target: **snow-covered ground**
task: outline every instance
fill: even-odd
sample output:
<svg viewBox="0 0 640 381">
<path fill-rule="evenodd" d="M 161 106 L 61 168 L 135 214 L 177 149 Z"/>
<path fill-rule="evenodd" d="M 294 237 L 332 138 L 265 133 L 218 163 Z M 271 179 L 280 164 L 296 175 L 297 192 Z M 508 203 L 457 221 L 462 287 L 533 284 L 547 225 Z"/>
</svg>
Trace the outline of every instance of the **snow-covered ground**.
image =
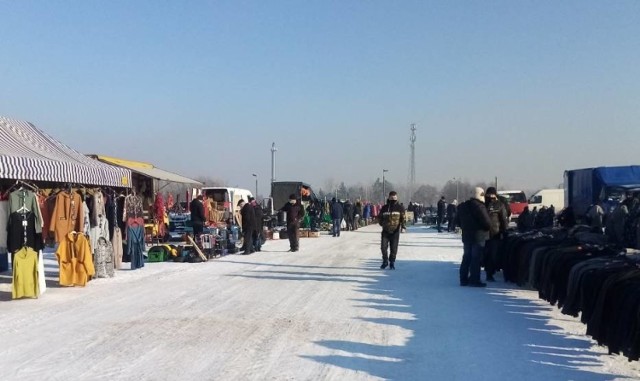
<svg viewBox="0 0 640 381">
<path fill-rule="evenodd" d="M 555 308 L 538 299 L 535 291 L 518 289 L 500 281 L 484 289 L 459 287 L 457 272 L 462 249 L 457 235 L 438 232 L 419 225 L 402 234 L 396 271 L 379 269 L 379 227 L 372 226 L 334 238 L 326 236 L 301 240 L 301 252 L 287 253 L 288 241 L 269 241 L 262 252 L 247 256 L 231 255 L 200 264 L 152 263 L 137 271 L 119 270 L 116 278 L 91 281 L 85 288 L 56 288 L 57 266 L 47 254 L 48 290 L 39 300 L 10 301 L 10 276 L 0 273 L 0 380 L 433 380 L 583 380 L 640 379 L 640 365 L 620 356 L 612 356 L 584 335 L 585 327 L 578 319 L 562 315 Z"/>
</svg>

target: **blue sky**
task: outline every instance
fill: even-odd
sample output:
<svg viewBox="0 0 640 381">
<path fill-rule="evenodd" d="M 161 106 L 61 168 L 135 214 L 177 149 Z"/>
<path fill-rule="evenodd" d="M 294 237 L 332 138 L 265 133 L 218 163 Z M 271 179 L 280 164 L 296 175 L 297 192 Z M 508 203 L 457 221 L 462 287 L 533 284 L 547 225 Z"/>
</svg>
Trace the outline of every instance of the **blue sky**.
<svg viewBox="0 0 640 381">
<path fill-rule="evenodd" d="M 373 181 L 386 167 L 390 182 L 406 183 L 409 170 L 409 125 L 417 123 L 416 181 L 440 186 L 453 177 L 485 182 L 497 176 L 502 184 L 525 189 L 554 186 L 562 182 L 563 170 L 588 166 L 639 164 L 636 144 L 640 139 L 640 1 L 139 1 L 129 1 L 0 1 L 0 43 L 1 115 L 27 120 L 76 150 L 150 162 L 183 175 L 216 177 L 253 190 L 253 173 L 258 173 L 263 193 L 270 176 L 270 146 L 277 142 L 278 180 L 301 179 L 321 187 L 330 179 L 352 183 Z"/>
</svg>

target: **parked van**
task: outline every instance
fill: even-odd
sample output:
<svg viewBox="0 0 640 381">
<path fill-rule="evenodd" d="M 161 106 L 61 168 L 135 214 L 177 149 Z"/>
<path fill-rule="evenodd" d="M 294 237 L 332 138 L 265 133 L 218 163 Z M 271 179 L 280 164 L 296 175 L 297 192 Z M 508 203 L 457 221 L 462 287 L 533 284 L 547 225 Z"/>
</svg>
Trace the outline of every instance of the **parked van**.
<svg viewBox="0 0 640 381">
<path fill-rule="evenodd" d="M 249 197 L 253 197 L 251 191 L 239 188 L 223 187 L 202 187 L 202 193 L 205 198 L 211 198 L 219 204 L 217 205 L 224 205 L 225 220 L 229 218 L 232 214 L 235 215 L 240 209 L 237 205 L 240 200 L 248 201 Z"/>
<path fill-rule="evenodd" d="M 523 212 L 525 207 L 528 205 L 526 196 L 524 192 L 520 190 L 504 190 L 502 191 L 498 191 L 498 195 L 501 196 L 507 200 L 509 204 L 511 215 L 511 220 L 517 220 L 518 216 Z"/>
<path fill-rule="evenodd" d="M 553 206 L 557 214 L 564 208 L 564 189 L 541 189 L 529 198 L 529 209 L 532 211 L 535 206 L 539 210 L 544 206 L 548 207 Z"/>
</svg>

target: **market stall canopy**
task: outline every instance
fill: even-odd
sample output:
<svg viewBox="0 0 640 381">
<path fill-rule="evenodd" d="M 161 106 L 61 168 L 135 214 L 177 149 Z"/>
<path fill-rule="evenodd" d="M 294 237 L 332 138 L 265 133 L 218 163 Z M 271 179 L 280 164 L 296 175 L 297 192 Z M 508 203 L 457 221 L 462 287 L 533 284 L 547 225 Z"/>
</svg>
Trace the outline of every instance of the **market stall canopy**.
<svg viewBox="0 0 640 381">
<path fill-rule="evenodd" d="M 158 168 L 149 163 L 126 160 L 102 155 L 91 155 L 89 156 L 104 163 L 110 164 L 131 170 L 131 171 L 159 180 L 177 183 L 203 185 L 201 182 Z"/>
<path fill-rule="evenodd" d="M 50 182 L 72 183 L 88 185 L 131 188 L 131 171 L 127 169 L 116 167 L 93 160 L 61 143 L 44 133 L 29 122 L 12 119 L 0 116 L 0 178 L 22 180 Z"/>
</svg>

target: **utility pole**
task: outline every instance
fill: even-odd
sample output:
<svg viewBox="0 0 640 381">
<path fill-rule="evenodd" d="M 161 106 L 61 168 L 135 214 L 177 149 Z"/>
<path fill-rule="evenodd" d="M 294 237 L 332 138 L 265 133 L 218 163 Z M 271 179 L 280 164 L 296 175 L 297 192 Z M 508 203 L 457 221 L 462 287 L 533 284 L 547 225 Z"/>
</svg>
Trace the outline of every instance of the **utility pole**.
<svg viewBox="0 0 640 381">
<path fill-rule="evenodd" d="M 386 193 L 385 186 L 386 186 L 385 173 L 389 171 L 387 169 L 383 169 L 383 179 L 382 183 L 383 191 L 383 197 L 382 199 L 384 204 L 384 202 L 386 197 Z"/>
<path fill-rule="evenodd" d="M 255 197 L 257 200 L 258 194 L 258 175 L 256 174 L 252 174 L 253 177 L 255 177 L 255 184 L 256 192 Z"/>
<path fill-rule="evenodd" d="M 277 149 L 275 143 L 275 142 L 272 143 L 271 152 L 271 187 L 272 189 L 272 185 L 276 180 L 275 174 L 276 172 L 276 161 L 275 163 Z M 270 197 L 273 197 L 272 193 Z M 270 192 L 271 194 L 271 190 L 270 188 Z"/>
</svg>

